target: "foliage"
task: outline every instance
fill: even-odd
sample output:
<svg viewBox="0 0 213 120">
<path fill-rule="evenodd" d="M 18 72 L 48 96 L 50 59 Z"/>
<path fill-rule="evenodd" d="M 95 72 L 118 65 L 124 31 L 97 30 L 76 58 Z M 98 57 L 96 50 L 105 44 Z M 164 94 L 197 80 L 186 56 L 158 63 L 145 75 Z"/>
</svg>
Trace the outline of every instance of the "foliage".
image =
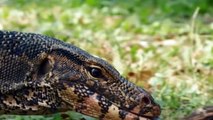
<svg viewBox="0 0 213 120">
<path fill-rule="evenodd" d="M 29 32 L 35 32 L 44 34 L 55 37 L 78 46 L 91 53 L 106 59 L 110 62 L 125 76 L 130 80 L 138 85 L 143 87 L 151 92 L 156 100 L 162 105 L 162 114 L 161 118 L 164 120 L 179 119 L 193 111 L 196 108 L 207 105 L 212 105 L 213 101 L 209 101 L 213 98 L 213 41 L 213 20 L 212 16 L 213 11 L 212 2 L 209 0 L 180 0 L 176 1 L 172 0 L 133 0 L 135 1 L 125 0 L 121 1 L 115 0 L 52 0 L 51 2 L 38 0 L 16 0 L 6 1 L 0 1 L 0 29 L 9 30 L 15 30 Z M 59 120 L 63 118 L 57 114 L 49 117 L 43 116 L 1 116 L 2 119 L 10 119 L 21 120 L 30 119 L 37 120 L 48 119 Z M 73 119 L 84 117 L 89 120 L 94 118 L 87 117 L 78 114 L 68 113 Z"/>
</svg>

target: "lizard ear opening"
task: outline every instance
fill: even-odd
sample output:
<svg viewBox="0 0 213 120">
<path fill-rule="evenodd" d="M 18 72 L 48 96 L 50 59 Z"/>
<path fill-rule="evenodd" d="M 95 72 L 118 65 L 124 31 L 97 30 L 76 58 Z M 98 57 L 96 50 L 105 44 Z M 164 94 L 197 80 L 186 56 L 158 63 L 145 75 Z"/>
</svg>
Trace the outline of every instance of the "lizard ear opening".
<svg viewBox="0 0 213 120">
<path fill-rule="evenodd" d="M 52 67 L 51 62 L 49 58 L 44 58 L 41 62 L 38 68 L 38 74 L 39 76 L 43 76 L 44 75 L 50 71 Z"/>
</svg>

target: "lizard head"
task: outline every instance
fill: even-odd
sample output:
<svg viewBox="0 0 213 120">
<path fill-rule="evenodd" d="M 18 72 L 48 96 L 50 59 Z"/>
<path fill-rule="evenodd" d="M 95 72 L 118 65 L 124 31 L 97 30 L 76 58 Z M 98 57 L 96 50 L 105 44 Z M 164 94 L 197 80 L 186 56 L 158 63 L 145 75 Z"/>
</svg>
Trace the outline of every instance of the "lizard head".
<svg viewBox="0 0 213 120">
<path fill-rule="evenodd" d="M 86 80 L 86 84 L 92 91 L 96 91 L 97 94 L 102 96 L 106 98 L 108 101 L 122 110 L 141 116 L 147 117 L 151 117 L 150 118 L 159 116 L 160 112 L 160 106 L 155 102 L 153 98 L 148 92 L 141 88 L 128 81 L 128 80 L 121 76 L 119 72 L 107 62 L 99 58 L 90 57 L 92 58 L 88 59 L 87 58 L 87 63 L 86 61 L 83 67 L 82 65 L 82 70 L 83 76 L 87 76 Z M 109 109 L 109 105 L 107 110 L 103 111 L 107 113 Z"/>
<path fill-rule="evenodd" d="M 130 82 L 120 75 L 118 71 L 107 62 L 99 58 L 95 57 L 80 49 L 74 46 L 65 48 L 58 48 L 52 51 L 50 55 L 53 62 L 52 76 L 57 76 L 58 83 L 56 87 L 58 87 L 58 94 L 67 105 L 65 106 L 71 109 L 84 114 L 95 117 L 112 119 L 119 118 L 125 119 L 142 118 L 142 117 L 149 118 L 157 118 L 160 114 L 160 106 L 156 103 L 151 95 L 146 91 Z"/>
</svg>

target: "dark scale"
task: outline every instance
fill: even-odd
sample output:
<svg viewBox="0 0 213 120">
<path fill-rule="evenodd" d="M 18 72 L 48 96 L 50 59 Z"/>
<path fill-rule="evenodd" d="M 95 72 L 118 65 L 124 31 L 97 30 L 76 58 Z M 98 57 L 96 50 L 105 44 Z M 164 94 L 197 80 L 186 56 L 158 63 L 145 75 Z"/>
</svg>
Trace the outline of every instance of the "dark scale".
<svg viewBox="0 0 213 120">
<path fill-rule="evenodd" d="M 98 103 L 101 107 L 102 114 L 103 112 L 104 114 L 108 112 L 109 108 L 112 104 L 112 103 L 108 101 L 110 100 L 107 100 L 102 96 L 98 95 L 97 98 L 99 101 Z"/>
<path fill-rule="evenodd" d="M 76 94 L 82 97 L 89 97 L 89 96 L 94 94 L 94 92 L 90 91 L 89 88 L 85 87 L 81 84 L 77 84 L 79 85 L 74 85 L 75 90 L 74 91 Z"/>
<path fill-rule="evenodd" d="M 66 50 L 62 49 L 58 49 L 54 51 L 57 55 L 62 56 L 66 56 L 69 60 L 73 60 L 71 61 L 79 65 L 82 65 L 83 62 L 76 58 L 75 54 L 73 54 Z"/>
<path fill-rule="evenodd" d="M 128 113 L 125 111 L 119 111 L 119 114 L 121 119 L 125 119 L 125 118 Z"/>
</svg>

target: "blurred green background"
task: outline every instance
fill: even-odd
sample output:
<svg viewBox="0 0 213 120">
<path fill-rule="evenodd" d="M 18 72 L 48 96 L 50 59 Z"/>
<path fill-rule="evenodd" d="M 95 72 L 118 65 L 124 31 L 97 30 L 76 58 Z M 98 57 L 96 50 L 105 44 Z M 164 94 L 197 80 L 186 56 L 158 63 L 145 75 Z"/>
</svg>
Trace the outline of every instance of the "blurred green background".
<svg viewBox="0 0 213 120">
<path fill-rule="evenodd" d="M 0 0 L 0 29 L 5 30 L 14 30 L 18 31 L 39 33 L 54 37 L 82 48 L 90 53 L 101 57 L 105 59 L 115 66 L 123 75 L 136 84 L 147 89 L 162 106 L 162 111 L 161 120 L 173 120 L 180 119 L 192 112 L 197 108 L 208 105 L 213 105 L 213 13 L 213 4 L 211 0 Z M 41 120 L 45 119 L 52 120 L 59 120 L 63 119 L 58 113 L 50 116 L 1 116 L 0 119 L 17 120 Z M 93 120 L 94 118 L 89 117 L 73 112 L 68 112 L 70 119 L 76 120 L 84 118 L 88 120 Z"/>
</svg>

